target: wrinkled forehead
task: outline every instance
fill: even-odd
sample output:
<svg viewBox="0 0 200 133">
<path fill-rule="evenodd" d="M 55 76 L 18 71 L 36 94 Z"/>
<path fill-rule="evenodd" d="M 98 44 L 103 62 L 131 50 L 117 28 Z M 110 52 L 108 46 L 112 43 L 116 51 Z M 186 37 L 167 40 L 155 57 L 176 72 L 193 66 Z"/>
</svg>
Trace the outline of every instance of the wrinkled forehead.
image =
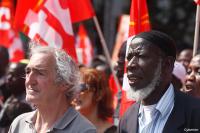
<svg viewBox="0 0 200 133">
<path fill-rule="evenodd" d="M 141 38 L 137 37 L 139 38 L 134 38 L 131 42 L 129 48 L 128 53 L 133 52 L 139 51 L 143 51 L 156 50 L 156 51 L 159 50 L 160 52 L 160 49 L 154 45 L 152 45 L 152 43 L 142 38 Z"/>
<path fill-rule="evenodd" d="M 33 66 L 37 66 L 46 67 L 50 68 L 55 67 L 56 62 L 54 56 L 50 53 L 34 53 L 36 54 L 31 55 L 29 63 L 28 62 L 28 67 Z"/>
<path fill-rule="evenodd" d="M 194 64 L 200 66 L 200 55 L 196 56 L 194 56 L 191 61 L 190 64 Z"/>
</svg>

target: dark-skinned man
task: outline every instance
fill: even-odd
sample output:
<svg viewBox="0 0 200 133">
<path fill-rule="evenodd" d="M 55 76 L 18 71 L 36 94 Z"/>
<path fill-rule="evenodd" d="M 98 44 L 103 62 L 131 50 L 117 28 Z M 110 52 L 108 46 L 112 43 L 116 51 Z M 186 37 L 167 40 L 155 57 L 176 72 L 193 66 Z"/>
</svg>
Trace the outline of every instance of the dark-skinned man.
<svg viewBox="0 0 200 133">
<path fill-rule="evenodd" d="M 172 75 L 174 64 L 176 57 L 176 50 L 175 43 L 173 39 L 167 35 L 161 32 L 157 31 L 150 31 L 148 32 L 144 32 L 137 35 L 132 39 L 128 51 L 127 58 L 128 62 L 127 69 L 128 83 L 129 81 L 130 88 L 127 92 L 128 96 L 136 100 L 138 102 L 131 106 L 125 114 L 120 121 L 118 131 L 120 133 L 176 133 L 185 132 L 190 130 L 200 132 L 200 101 L 184 94 L 175 89 L 171 83 Z"/>
</svg>

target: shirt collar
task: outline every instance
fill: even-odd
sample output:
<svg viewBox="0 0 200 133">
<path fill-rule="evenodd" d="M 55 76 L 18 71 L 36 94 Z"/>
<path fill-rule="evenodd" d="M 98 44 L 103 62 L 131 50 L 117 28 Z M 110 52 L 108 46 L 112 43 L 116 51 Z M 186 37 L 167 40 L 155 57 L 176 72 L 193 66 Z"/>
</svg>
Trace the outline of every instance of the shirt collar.
<svg viewBox="0 0 200 133">
<path fill-rule="evenodd" d="M 36 119 L 36 116 L 38 111 L 36 110 L 29 113 L 31 114 L 29 115 L 25 118 L 25 122 L 29 123 L 30 124 L 34 124 Z"/>
<path fill-rule="evenodd" d="M 167 115 L 168 111 L 169 113 L 172 108 L 173 108 L 174 104 L 174 89 L 172 84 L 171 83 L 167 90 L 158 102 L 155 107 L 157 111 L 158 110 L 159 111 L 162 117 L 165 117 L 163 116 Z M 143 106 L 141 106 L 141 103 L 139 109 L 138 117 L 141 117 L 143 110 Z"/>
<path fill-rule="evenodd" d="M 63 129 L 68 126 L 71 122 L 72 121 L 77 117 L 78 113 L 73 107 L 69 107 L 68 109 L 64 114 L 53 126 L 50 130 L 52 131 L 54 129 Z"/>
<path fill-rule="evenodd" d="M 53 128 L 50 128 L 47 132 L 53 131 L 53 129 L 63 129 L 73 121 L 78 114 L 78 113 L 73 107 L 69 107 L 68 109 L 60 119 L 56 121 L 56 123 L 51 127 Z M 28 116 L 25 120 L 26 122 L 30 124 L 34 124 L 36 119 L 36 116 L 38 111 L 36 110 L 32 112 L 31 112 L 30 116 Z"/>
</svg>

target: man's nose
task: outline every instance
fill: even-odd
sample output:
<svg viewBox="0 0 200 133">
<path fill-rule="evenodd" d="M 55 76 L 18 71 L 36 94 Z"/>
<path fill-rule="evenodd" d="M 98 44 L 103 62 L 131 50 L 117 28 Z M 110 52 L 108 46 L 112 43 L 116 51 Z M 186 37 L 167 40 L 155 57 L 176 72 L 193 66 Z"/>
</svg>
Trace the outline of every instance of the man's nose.
<svg viewBox="0 0 200 133">
<path fill-rule="evenodd" d="M 127 69 L 131 69 L 136 67 L 138 64 L 138 58 L 134 56 L 129 62 L 128 60 Z"/>
<path fill-rule="evenodd" d="M 35 84 L 36 82 L 36 78 L 35 80 L 36 77 L 34 76 L 36 76 L 34 72 L 32 70 L 30 73 L 26 74 L 26 84 Z"/>
</svg>

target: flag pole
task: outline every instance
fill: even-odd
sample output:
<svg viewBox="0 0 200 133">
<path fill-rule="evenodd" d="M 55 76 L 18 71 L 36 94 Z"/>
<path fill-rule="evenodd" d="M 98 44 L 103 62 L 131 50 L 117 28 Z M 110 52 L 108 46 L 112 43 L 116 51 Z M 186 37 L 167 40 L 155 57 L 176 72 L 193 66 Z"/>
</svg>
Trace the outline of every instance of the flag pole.
<svg viewBox="0 0 200 133">
<path fill-rule="evenodd" d="M 195 30 L 194 40 L 193 49 L 193 56 L 195 56 L 197 52 L 198 47 L 199 35 L 199 30 L 200 16 L 200 7 L 197 3 L 196 17 Z"/>
<path fill-rule="evenodd" d="M 108 61 L 108 63 L 109 65 L 114 78 L 118 91 L 120 90 L 120 87 L 119 82 L 116 75 L 114 71 L 114 69 L 111 62 L 112 62 L 111 59 L 109 52 L 107 48 L 106 42 L 104 38 L 103 34 L 100 28 L 100 26 L 98 20 L 96 16 L 95 17 L 94 15 L 93 20 L 97 29 L 98 34 L 100 38 L 101 43 L 106 57 Z"/>
</svg>

